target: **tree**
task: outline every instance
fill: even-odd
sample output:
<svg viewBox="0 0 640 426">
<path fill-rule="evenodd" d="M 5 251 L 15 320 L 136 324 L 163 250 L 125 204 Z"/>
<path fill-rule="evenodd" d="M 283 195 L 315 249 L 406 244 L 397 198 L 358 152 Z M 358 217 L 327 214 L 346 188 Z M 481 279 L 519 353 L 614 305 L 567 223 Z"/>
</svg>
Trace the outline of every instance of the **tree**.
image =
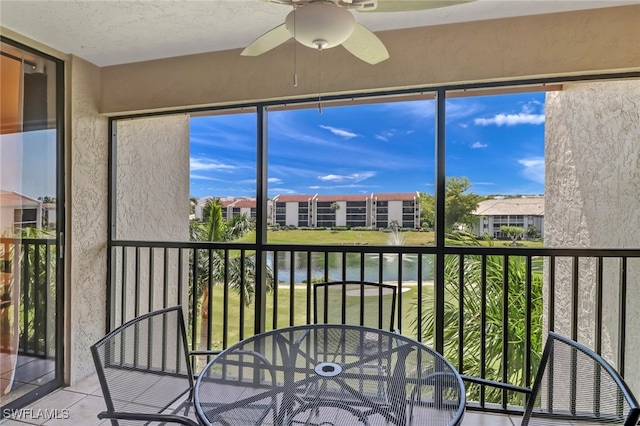
<svg viewBox="0 0 640 426">
<path fill-rule="evenodd" d="M 471 187 L 469 180 L 465 177 L 451 177 L 446 179 L 445 194 L 445 230 L 452 231 L 455 225 L 460 225 L 466 229 L 470 229 L 477 217 L 471 214 L 471 213 L 484 198 L 471 192 L 467 192 Z M 433 229 L 435 225 L 435 196 L 420 192 L 419 197 L 421 224 L 422 228 Z"/>
<path fill-rule="evenodd" d="M 500 228 L 501 234 L 505 234 L 510 237 L 512 241 L 511 245 L 517 245 L 517 241 L 525 232 L 524 228 L 516 226 L 512 226 L 502 225 Z"/>
<path fill-rule="evenodd" d="M 540 238 L 540 233 L 537 228 L 533 225 L 529 225 L 527 229 L 526 234 L 529 239 L 535 239 Z"/>
<path fill-rule="evenodd" d="M 510 384 L 525 386 L 526 332 L 527 327 L 531 329 L 530 356 L 533 378 L 539 364 L 542 350 L 542 258 L 533 258 L 531 277 L 531 303 L 527 304 L 527 270 L 526 259 L 521 256 L 508 256 L 507 304 L 503 290 L 505 263 L 504 256 L 492 255 L 484 256 L 485 263 L 483 272 L 483 255 L 464 255 L 464 270 L 460 271 L 460 255 L 446 255 L 444 267 L 445 310 L 444 315 L 444 356 L 456 366 L 459 362 L 459 343 L 464 347 L 461 373 L 480 378 L 482 369 L 480 353 L 484 350 L 484 377 L 490 380 L 502 381 L 502 367 L 507 362 L 507 379 Z M 429 292 L 419 302 L 423 307 L 422 322 L 423 326 L 422 337 L 424 342 L 432 342 L 435 335 L 435 310 L 427 308 L 435 306 L 434 294 Z M 472 234 L 456 233 L 449 235 L 447 243 L 454 245 L 477 246 L 481 243 Z M 498 389 L 486 387 L 486 402 L 501 403 L 501 393 Z M 503 358 L 504 306 L 508 308 L 506 324 L 508 359 Z M 478 386 L 470 386 L 468 390 L 469 399 L 473 400 L 479 396 Z M 509 394 L 509 403 L 522 403 L 519 395 Z M 464 283 L 463 301 L 460 301 L 460 282 Z M 481 322 L 481 313 L 484 305 L 485 323 Z M 531 324 L 526 323 L 528 308 L 530 312 Z M 417 320 L 413 320 L 412 325 L 417 335 Z M 460 328 L 464 334 L 464 341 L 459 341 Z M 461 325 L 459 315 L 461 307 L 464 313 Z M 485 347 L 481 347 L 483 331 L 485 336 Z M 491 239 L 486 238 L 486 244 L 492 245 Z M 482 289 L 485 282 L 484 301 Z"/>
<path fill-rule="evenodd" d="M 224 281 L 226 268 L 228 281 L 231 288 L 244 295 L 245 304 L 249 306 L 255 293 L 255 255 L 245 257 L 243 262 L 239 256 L 228 256 L 228 265 L 225 265 L 225 254 L 223 250 L 200 250 L 198 258 L 198 275 L 194 280 L 198 297 L 202 297 L 202 315 L 207 316 L 206 310 L 209 293 L 209 287 L 215 283 L 220 283 Z M 207 221 L 203 222 L 190 221 L 190 237 L 192 241 L 213 242 L 219 242 L 232 241 L 238 239 L 254 228 L 254 221 L 245 214 L 236 215 L 225 222 L 222 217 L 222 205 L 218 197 L 208 201 L 204 207 L 203 214 L 206 210 Z M 273 286 L 273 277 L 270 270 L 267 270 L 267 289 L 271 290 Z M 209 265 L 212 265 L 211 276 L 214 283 L 209 283 Z"/>
<path fill-rule="evenodd" d="M 483 200 L 483 197 L 468 191 L 472 186 L 468 178 L 464 177 L 450 177 L 446 179 L 445 210 L 445 229 L 448 231 L 452 230 L 455 224 L 463 224 L 471 228 L 476 218 L 471 214 L 477 207 L 479 202 Z"/>
<path fill-rule="evenodd" d="M 420 209 L 420 217 L 421 227 L 428 230 L 433 230 L 435 225 L 435 196 L 425 193 L 419 193 L 419 198 L 418 198 Z"/>
<path fill-rule="evenodd" d="M 191 196 L 190 199 L 190 214 L 195 214 L 195 209 L 198 203 L 198 198 L 196 197 Z"/>
</svg>

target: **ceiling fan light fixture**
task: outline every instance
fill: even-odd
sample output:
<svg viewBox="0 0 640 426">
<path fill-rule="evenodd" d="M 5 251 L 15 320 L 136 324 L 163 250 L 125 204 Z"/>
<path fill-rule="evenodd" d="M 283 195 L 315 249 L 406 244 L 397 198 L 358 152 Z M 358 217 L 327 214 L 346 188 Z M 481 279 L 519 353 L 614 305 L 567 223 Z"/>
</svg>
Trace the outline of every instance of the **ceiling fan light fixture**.
<svg viewBox="0 0 640 426">
<path fill-rule="evenodd" d="M 288 14 L 285 21 L 286 28 L 297 41 L 306 46 L 315 49 L 319 48 L 326 49 L 340 45 L 350 37 L 354 30 L 356 23 L 354 16 L 350 11 L 329 1 L 316 1 L 295 9 Z"/>
</svg>

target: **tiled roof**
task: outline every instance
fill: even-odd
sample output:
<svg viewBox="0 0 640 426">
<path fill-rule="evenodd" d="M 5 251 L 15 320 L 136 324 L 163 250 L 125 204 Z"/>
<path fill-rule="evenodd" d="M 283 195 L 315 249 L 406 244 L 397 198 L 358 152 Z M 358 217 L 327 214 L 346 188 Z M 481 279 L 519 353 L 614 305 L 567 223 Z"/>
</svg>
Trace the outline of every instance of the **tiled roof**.
<svg viewBox="0 0 640 426">
<path fill-rule="evenodd" d="M 376 199 L 380 201 L 410 201 L 415 199 L 419 196 L 417 192 L 411 192 L 409 193 L 374 193 L 373 196 Z"/>
<path fill-rule="evenodd" d="M 494 199 L 486 200 L 479 203 L 478 207 L 472 214 L 485 216 L 506 215 L 544 216 L 544 197 L 528 197 L 526 198 L 516 198 Z"/>
<path fill-rule="evenodd" d="M 371 194 L 349 194 L 343 195 L 340 194 L 336 195 L 320 195 L 317 197 L 318 201 L 324 201 L 322 202 L 333 201 L 365 201 L 371 198 Z"/>
<path fill-rule="evenodd" d="M 256 201 L 254 200 L 238 200 L 231 204 L 233 208 L 255 208 L 256 206 Z"/>
<path fill-rule="evenodd" d="M 308 201 L 315 196 L 315 194 L 311 195 L 307 194 L 293 194 L 289 195 L 277 195 L 274 199 L 275 202 L 306 202 Z"/>
</svg>

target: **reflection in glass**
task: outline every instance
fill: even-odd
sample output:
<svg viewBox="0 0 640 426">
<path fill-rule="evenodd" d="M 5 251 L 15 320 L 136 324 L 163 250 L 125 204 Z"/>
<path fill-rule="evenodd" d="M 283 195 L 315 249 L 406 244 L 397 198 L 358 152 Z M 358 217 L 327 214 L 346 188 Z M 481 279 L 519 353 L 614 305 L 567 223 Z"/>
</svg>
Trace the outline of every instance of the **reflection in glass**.
<svg viewBox="0 0 640 426">
<path fill-rule="evenodd" d="M 3 406 L 57 378 L 56 373 L 56 270 L 57 186 L 56 67 L 54 62 L 2 42 L 0 60 L 1 99 L 0 120 L 2 126 L 0 134 L 0 380 L 0 391 Z"/>
</svg>

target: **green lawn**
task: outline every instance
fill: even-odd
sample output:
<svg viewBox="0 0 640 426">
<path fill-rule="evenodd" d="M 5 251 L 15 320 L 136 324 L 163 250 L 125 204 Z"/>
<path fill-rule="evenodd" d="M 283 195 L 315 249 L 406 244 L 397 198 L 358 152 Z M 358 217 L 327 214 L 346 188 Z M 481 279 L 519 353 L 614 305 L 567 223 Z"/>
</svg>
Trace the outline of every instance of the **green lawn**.
<svg viewBox="0 0 640 426">
<path fill-rule="evenodd" d="M 360 244 L 375 245 L 387 245 L 391 236 L 391 232 L 376 231 L 334 230 L 297 230 L 281 230 L 277 231 L 269 230 L 267 237 L 268 243 L 279 244 L 285 244 L 352 245 Z M 434 232 L 425 232 L 407 231 L 401 233 L 403 239 L 404 245 L 415 246 L 434 245 Z M 543 247 L 542 241 L 522 241 L 521 244 L 525 247 Z M 255 232 L 246 233 L 239 241 L 244 242 L 255 242 Z M 506 246 L 510 245 L 510 241 L 493 241 L 494 246 Z M 487 245 L 484 241 L 480 244 Z"/>
<path fill-rule="evenodd" d="M 218 349 L 223 347 L 223 329 L 227 330 L 226 340 L 229 345 L 254 334 L 254 305 L 240 306 L 238 295 L 230 289 L 227 304 L 227 324 L 223 324 L 225 309 L 222 287 L 216 286 L 213 291 L 212 336 L 213 348 Z M 379 245 L 386 245 L 391 233 L 379 231 L 329 230 L 281 230 L 268 232 L 268 242 L 285 244 L 352 245 L 358 244 Z M 292 307 L 289 300 L 291 287 L 278 287 L 276 299 L 274 292 L 267 295 L 266 328 L 270 329 L 302 324 L 313 323 L 312 300 L 307 301 L 307 287 L 297 282 L 294 292 Z M 411 323 L 416 319 L 415 305 L 418 287 L 406 287 L 406 291 L 402 293 L 402 328 L 404 334 L 411 335 L 412 331 Z M 405 245 L 434 245 L 434 232 L 408 231 L 402 233 Z M 246 242 L 255 242 L 255 232 L 250 232 L 239 241 Z M 543 242 L 526 242 L 522 245 L 529 247 L 543 247 Z M 330 312 L 330 318 L 340 318 L 340 307 L 336 306 L 334 312 Z M 202 324 L 201 341 L 205 340 L 207 335 L 206 324 Z M 509 245 L 510 241 L 494 241 L 495 246 Z M 425 291 L 432 292 L 432 286 L 424 285 Z M 310 318 L 306 317 L 309 308 Z M 274 303 L 276 315 L 274 319 Z M 240 334 L 241 327 L 244 332 Z"/>
<path fill-rule="evenodd" d="M 277 231 L 269 230 L 267 240 L 269 243 L 280 244 L 313 244 L 325 245 L 338 244 L 353 245 L 357 244 L 380 245 L 384 245 L 388 244 L 391 233 L 379 231 L 329 230 L 324 229 L 320 230 L 279 230 Z M 434 245 L 434 232 L 424 232 L 408 231 L 400 233 L 403 237 L 405 245 Z M 247 242 L 255 241 L 255 231 L 245 235 L 240 241 Z"/>
<path fill-rule="evenodd" d="M 294 290 L 293 309 L 291 309 L 289 300 L 291 289 L 282 287 L 278 288 L 276 299 L 274 292 L 268 293 L 267 297 L 266 326 L 267 330 L 284 327 L 291 325 L 301 325 L 313 322 L 313 310 L 311 305 L 309 308 L 312 315 L 307 319 L 307 287 L 299 284 Z M 242 339 L 254 335 L 254 305 L 241 307 L 238 294 L 231 290 L 227 302 L 227 344 L 231 345 L 241 339 L 240 332 L 241 327 L 244 333 Z M 224 296 L 222 287 L 215 286 L 213 293 L 212 335 L 213 349 L 221 349 L 223 345 Z M 415 319 L 416 315 L 415 306 L 418 288 L 414 286 L 409 286 L 402 293 L 402 310 L 401 314 L 403 334 L 413 337 L 411 324 Z M 377 297 L 365 298 L 365 312 L 378 312 L 374 307 L 377 303 Z M 341 306 L 332 306 L 329 311 L 329 318 L 341 318 Z M 422 291 L 431 293 L 433 289 L 431 285 L 425 284 Z M 205 340 L 206 334 L 206 323 L 201 332 L 201 341 Z M 274 325 L 274 303 L 277 299 L 277 312 Z M 352 304 L 357 304 L 359 299 L 354 297 Z M 313 303 L 311 298 L 309 303 Z"/>
</svg>

